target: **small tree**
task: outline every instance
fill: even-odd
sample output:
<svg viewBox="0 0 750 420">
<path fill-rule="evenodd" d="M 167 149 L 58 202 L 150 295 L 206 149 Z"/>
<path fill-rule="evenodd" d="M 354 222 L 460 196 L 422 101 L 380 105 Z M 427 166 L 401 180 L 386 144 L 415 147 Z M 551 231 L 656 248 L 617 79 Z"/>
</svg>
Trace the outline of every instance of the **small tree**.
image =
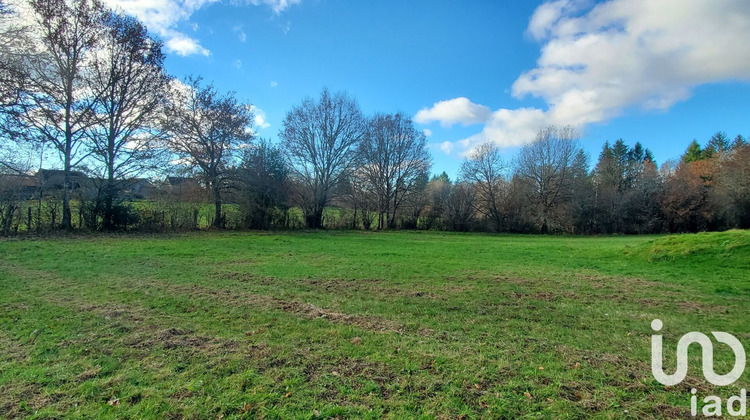
<svg viewBox="0 0 750 420">
<path fill-rule="evenodd" d="M 391 115 L 377 114 L 370 120 L 367 132 L 358 150 L 358 170 L 365 174 L 377 195 L 379 217 L 378 218 L 378 229 L 383 229 L 386 225 L 391 228 L 396 228 L 396 215 L 406 199 L 417 191 L 421 179 L 425 177 L 431 165 L 431 160 L 426 147 L 426 138 L 424 134 L 416 130 L 410 118 L 402 113 Z"/>
<path fill-rule="evenodd" d="M 357 103 L 352 97 L 342 92 L 332 94 L 324 88 L 318 100 L 307 98 L 287 113 L 283 122 L 283 127 L 279 134 L 285 154 L 292 170 L 292 175 L 300 186 L 296 197 L 304 213 L 307 227 L 312 228 L 321 228 L 324 210 L 334 196 L 337 188 L 352 170 L 357 146 L 365 134 L 366 123 Z"/>
<path fill-rule="evenodd" d="M 444 221 L 451 230 L 464 232 L 471 230 L 475 218 L 476 206 L 475 201 L 476 197 L 474 185 L 466 182 L 460 182 L 450 186 L 448 197 L 445 203 L 444 213 Z"/>
<path fill-rule="evenodd" d="M 238 101 L 233 91 L 221 96 L 212 85 L 202 86 L 200 78 L 188 78 L 185 84 L 177 84 L 173 88 L 165 111 L 167 138 L 167 143 L 173 152 L 180 158 L 180 162 L 189 168 L 199 172 L 211 192 L 215 208 L 215 215 L 213 226 L 218 228 L 223 226 L 222 202 L 222 194 L 229 184 L 230 169 L 236 158 L 241 146 L 251 141 L 255 137 L 252 129 L 253 115 L 250 106 Z"/>
<path fill-rule="evenodd" d="M 504 216 L 501 203 L 507 183 L 504 179 L 504 173 L 507 167 L 501 156 L 499 148 L 493 143 L 489 142 L 481 145 L 471 152 L 468 157 L 461 165 L 460 176 L 462 180 L 475 184 L 477 199 L 477 210 L 491 220 L 495 231 L 499 232 L 503 226 Z"/>
<path fill-rule="evenodd" d="M 518 157 L 517 170 L 518 176 L 531 185 L 531 194 L 528 198 L 535 208 L 542 233 L 547 233 L 556 211 L 569 197 L 573 162 L 578 150 L 577 143 L 577 134 L 572 127 L 565 127 L 561 128 L 550 126 L 538 132 L 535 141 L 523 147 Z"/>
<path fill-rule="evenodd" d="M 243 149 L 242 160 L 237 172 L 240 181 L 238 185 L 246 226 L 255 229 L 271 229 L 273 225 L 273 210 L 278 209 L 286 210 L 288 206 L 289 187 L 287 182 L 289 172 L 281 150 L 264 139 L 260 139 L 257 143 Z"/>
</svg>

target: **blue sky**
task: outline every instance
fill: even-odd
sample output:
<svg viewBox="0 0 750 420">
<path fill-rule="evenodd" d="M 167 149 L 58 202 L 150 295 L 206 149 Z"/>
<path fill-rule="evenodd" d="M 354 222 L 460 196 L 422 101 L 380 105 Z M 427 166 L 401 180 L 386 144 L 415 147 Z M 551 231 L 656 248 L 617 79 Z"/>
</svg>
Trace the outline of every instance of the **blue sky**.
<svg viewBox="0 0 750 420">
<path fill-rule="evenodd" d="M 742 0 L 640 0 L 472 1 L 232 0 L 106 0 L 111 4 L 141 18 L 153 33 L 164 39 L 168 53 L 167 68 L 173 76 L 201 75 L 221 90 L 235 90 L 240 98 L 257 106 L 259 135 L 276 141 L 284 114 L 305 96 L 317 96 L 324 85 L 333 90 L 344 90 L 356 97 L 365 113 L 402 111 L 413 116 L 419 128 L 427 131 L 436 173 L 444 170 L 454 177 L 464 154 L 483 141 L 497 141 L 510 161 L 520 146 L 533 139 L 534 132 L 547 124 L 574 125 L 582 135 L 580 141 L 594 163 L 604 141 L 622 138 L 631 145 L 638 140 L 654 152 L 659 163 L 679 156 L 694 137 L 703 143 L 715 132 L 722 129 L 731 137 L 749 134 L 750 84 L 750 2 Z"/>
</svg>

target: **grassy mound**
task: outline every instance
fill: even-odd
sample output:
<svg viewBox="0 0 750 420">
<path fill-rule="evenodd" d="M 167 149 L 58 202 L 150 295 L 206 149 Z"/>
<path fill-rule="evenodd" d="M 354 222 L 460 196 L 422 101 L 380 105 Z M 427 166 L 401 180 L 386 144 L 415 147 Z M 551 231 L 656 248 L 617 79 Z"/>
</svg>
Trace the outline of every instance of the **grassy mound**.
<svg viewBox="0 0 750 420">
<path fill-rule="evenodd" d="M 750 231 L 742 230 L 732 230 L 724 232 L 720 232 L 674 235 L 663 237 L 638 245 L 631 253 L 645 257 L 651 262 L 664 261 L 698 260 L 711 259 L 720 259 L 729 264 L 750 267 Z"/>
</svg>

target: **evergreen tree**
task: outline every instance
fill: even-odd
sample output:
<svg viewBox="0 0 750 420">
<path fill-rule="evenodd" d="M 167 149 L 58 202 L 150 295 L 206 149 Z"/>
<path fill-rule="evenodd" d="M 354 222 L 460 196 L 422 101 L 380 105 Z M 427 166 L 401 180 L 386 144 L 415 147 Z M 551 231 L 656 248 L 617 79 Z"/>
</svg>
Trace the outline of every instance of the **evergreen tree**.
<svg viewBox="0 0 750 420">
<path fill-rule="evenodd" d="M 740 134 L 738 134 L 733 141 L 731 146 L 731 150 L 735 150 L 747 144 L 748 144 L 745 138 Z"/>
<path fill-rule="evenodd" d="M 713 135 L 707 144 L 703 152 L 704 158 L 709 159 L 718 155 L 722 154 L 730 149 L 730 143 L 729 139 L 725 133 L 720 131 Z"/>
<path fill-rule="evenodd" d="M 704 159 L 703 152 L 699 143 L 694 139 L 687 149 L 685 153 L 682 157 L 682 162 L 689 163 L 699 161 Z"/>
</svg>

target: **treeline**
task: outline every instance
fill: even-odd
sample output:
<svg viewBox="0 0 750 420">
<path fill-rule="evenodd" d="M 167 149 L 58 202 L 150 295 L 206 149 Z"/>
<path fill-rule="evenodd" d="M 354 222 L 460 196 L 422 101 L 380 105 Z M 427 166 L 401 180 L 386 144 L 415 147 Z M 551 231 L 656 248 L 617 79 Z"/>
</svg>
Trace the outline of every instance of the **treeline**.
<svg viewBox="0 0 750 420">
<path fill-rule="evenodd" d="M 404 113 L 363 114 L 356 101 L 348 93 L 323 90 L 317 98 L 305 98 L 285 115 L 277 143 L 255 136 L 253 106 L 238 99 L 234 92 L 220 92 L 197 76 L 178 81 L 165 73 L 162 46 L 137 19 L 120 14 L 93 0 L 29 0 L 26 17 L 0 2 L 0 224 L 4 232 L 47 229 L 142 230 L 193 229 L 209 224 L 215 228 L 286 229 L 290 228 L 427 229 L 466 231 L 566 233 L 576 234 L 677 232 L 750 227 L 750 147 L 740 135 L 731 141 L 719 132 L 704 147 L 693 141 L 680 161 L 656 166 L 653 155 L 638 143 L 630 146 L 621 140 L 605 144 L 593 168 L 571 127 L 548 127 L 540 130 L 535 140 L 522 148 L 516 160 L 507 163 L 491 141 L 474 149 L 462 164 L 459 177 L 452 181 L 446 174 L 431 176 L 431 160 L 425 136 Z M 45 150 L 55 151 L 61 168 L 59 186 L 43 174 L 44 161 L 34 161 Z M 153 193 L 134 195 L 134 185 L 152 184 Z M 212 204 L 212 215 L 203 214 L 206 204 Z M 156 184 L 144 178 L 165 178 Z"/>
<path fill-rule="evenodd" d="M 679 161 L 670 161 L 658 167 L 651 152 L 639 143 L 629 146 L 622 140 L 605 143 L 594 167 L 590 170 L 589 157 L 574 143 L 571 130 L 551 127 L 539 132 L 535 141 L 522 149 L 518 158 L 508 173 L 495 145 L 488 144 L 477 148 L 463 164 L 459 180 L 452 187 L 462 186 L 458 191 L 457 202 L 470 202 L 461 218 L 465 223 L 452 228 L 489 230 L 500 232 L 552 232 L 576 234 L 588 234 L 690 232 L 736 228 L 750 229 L 750 146 L 740 134 L 731 142 L 723 132 L 716 132 L 703 149 L 695 140 Z"/>
</svg>

